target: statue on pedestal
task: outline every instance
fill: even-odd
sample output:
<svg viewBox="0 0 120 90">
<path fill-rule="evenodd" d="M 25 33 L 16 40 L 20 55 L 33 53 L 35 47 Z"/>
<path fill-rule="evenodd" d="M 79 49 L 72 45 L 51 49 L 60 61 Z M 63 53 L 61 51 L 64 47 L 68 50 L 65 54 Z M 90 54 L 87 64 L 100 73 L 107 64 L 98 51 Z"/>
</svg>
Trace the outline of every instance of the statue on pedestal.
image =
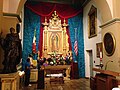
<svg viewBox="0 0 120 90">
<path fill-rule="evenodd" d="M 20 62 L 22 53 L 21 40 L 19 38 L 19 30 L 15 29 L 17 30 L 17 33 L 15 33 L 15 30 L 12 26 L 10 29 L 10 33 L 7 34 L 5 38 L 5 39 L 1 37 L 2 36 L 2 32 L 1 31 L 0 37 L 0 44 L 4 51 L 4 59 L 2 63 L 4 66 L 2 73 L 12 73 L 17 72 L 17 66 Z"/>
</svg>

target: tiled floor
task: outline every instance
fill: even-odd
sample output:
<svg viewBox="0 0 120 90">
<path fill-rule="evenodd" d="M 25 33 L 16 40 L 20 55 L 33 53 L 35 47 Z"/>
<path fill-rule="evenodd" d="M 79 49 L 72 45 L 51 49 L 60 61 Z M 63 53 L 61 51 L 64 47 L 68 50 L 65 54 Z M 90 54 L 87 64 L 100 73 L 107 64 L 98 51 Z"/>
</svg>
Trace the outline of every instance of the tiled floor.
<svg viewBox="0 0 120 90">
<path fill-rule="evenodd" d="M 43 89 L 37 89 L 37 84 L 32 84 L 32 86 L 30 87 L 21 87 L 21 89 L 19 90 L 91 90 L 90 87 L 90 80 L 89 79 L 81 78 L 80 79 L 66 80 L 65 79 L 64 84 L 56 83 L 54 83 L 54 82 L 50 84 L 49 79 L 45 79 L 45 88 Z"/>
</svg>

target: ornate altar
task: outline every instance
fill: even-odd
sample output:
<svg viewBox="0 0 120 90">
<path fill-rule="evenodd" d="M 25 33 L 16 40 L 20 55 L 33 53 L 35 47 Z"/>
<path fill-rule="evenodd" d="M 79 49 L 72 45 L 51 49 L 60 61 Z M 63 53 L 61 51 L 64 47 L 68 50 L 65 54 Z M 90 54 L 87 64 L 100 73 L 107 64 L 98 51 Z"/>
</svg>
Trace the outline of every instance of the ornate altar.
<svg viewBox="0 0 120 90">
<path fill-rule="evenodd" d="M 43 53 L 43 57 L 48 57 L 55 54 L 57 55 L 61 55 L 61 53 L 64 57 L 66 55 L 69 50 L 68 36 L 66 32 L 66 30 L 68 26 L 68 24 L 66 24 L 65 18 L 63 23 L 62 25 L 61 20 L 57 14 L 55 10 L 54 12 L 49 20 L 46 19 L 48 18 L 45 18 L 45 22 L 43 24 L 42 22 L 43 28 L 43 49 L 42 47 Z M 48 20 L 50 22 L 47 22 Z"/>
</svg>

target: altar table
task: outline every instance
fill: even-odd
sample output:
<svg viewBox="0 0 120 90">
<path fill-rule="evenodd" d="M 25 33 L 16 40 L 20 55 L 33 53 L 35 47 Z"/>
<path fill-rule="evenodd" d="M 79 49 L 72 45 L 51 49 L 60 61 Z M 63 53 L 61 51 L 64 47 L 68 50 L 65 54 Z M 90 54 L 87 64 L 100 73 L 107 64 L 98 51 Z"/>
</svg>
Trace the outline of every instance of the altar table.
<svg viewBox="0 0 120 90">
<path fill-rule="evenodd" d="M 44 68 L 46 74 L 50 74 L 50 70 L 55 69 L 59 69 L 62 70 L 60 69 L 66 70 L 66 77 L 69 78 L 70 77 L 71 65 L 52 65 L 54 66 L 49 65 L 47 66 L 41 66 L 41 68 Z"/>
</svg>

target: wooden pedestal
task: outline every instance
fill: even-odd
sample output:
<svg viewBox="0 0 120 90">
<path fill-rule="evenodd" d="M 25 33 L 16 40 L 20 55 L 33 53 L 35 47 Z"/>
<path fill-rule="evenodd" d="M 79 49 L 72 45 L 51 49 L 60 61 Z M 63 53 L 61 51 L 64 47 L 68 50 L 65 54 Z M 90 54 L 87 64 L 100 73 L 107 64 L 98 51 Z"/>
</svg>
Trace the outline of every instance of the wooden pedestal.
<svg viewBox="0 0 120 90">
<path fill-rule="evenodd" d="M 31 69 L 30 82 L 37 82 L 38 78 L 38 69 Z"/>
<path fill-rule="evenodd" d="M 4 74 L 0 74 L 0 80 L 1 86 L 0 90 L 19 90 L 19 73 L 17 71 L 16 73 Z"/>
<path fill-rule="evenodd" d="M 74 62 L 72 64 L 72 70 L 71 68 L 72 72 L 72 77 L 70 78 L 74 79 L 78 79 L 79 77 L 78 67 L 78 63 Z"/>
</svg>

